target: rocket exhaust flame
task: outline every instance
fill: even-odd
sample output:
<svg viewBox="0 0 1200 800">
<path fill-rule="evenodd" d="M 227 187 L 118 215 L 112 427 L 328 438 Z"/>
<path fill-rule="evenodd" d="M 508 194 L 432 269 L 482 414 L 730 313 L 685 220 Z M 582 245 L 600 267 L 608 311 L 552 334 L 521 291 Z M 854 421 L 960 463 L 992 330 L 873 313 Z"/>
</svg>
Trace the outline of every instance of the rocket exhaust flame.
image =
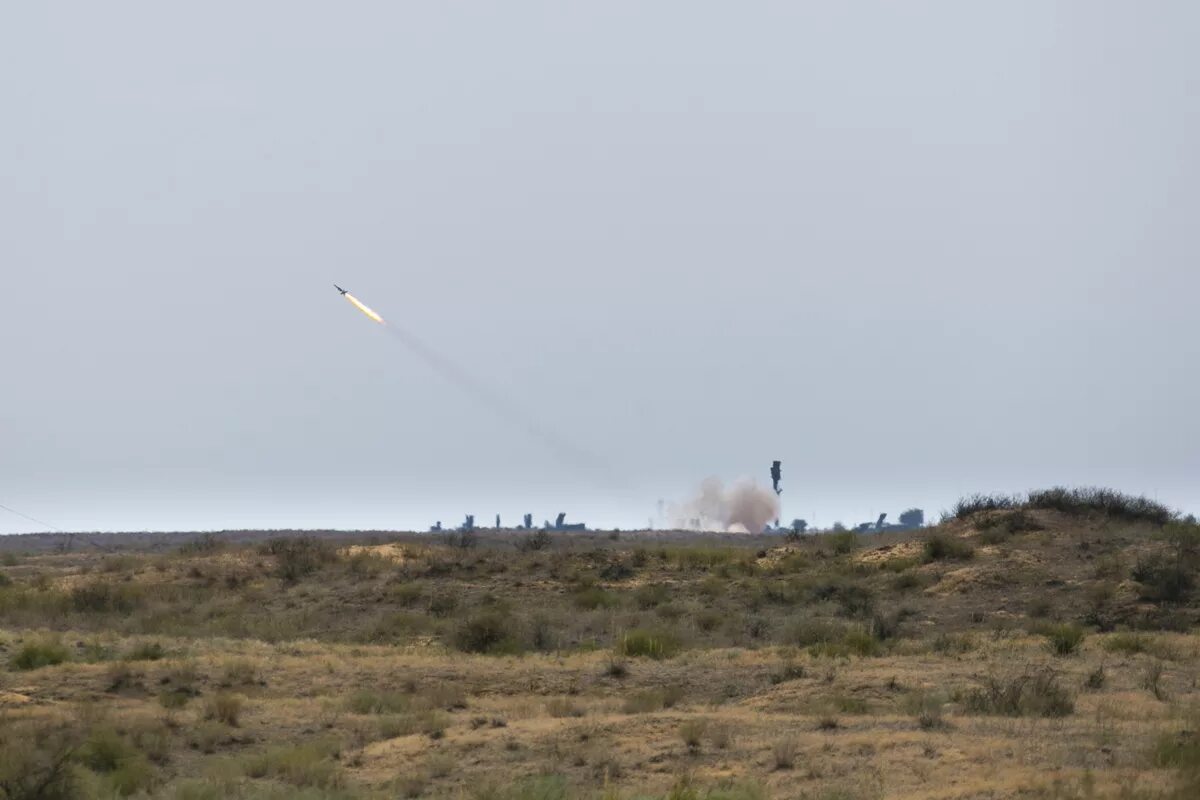
<svg viewBox="0 0 1200 800">
<path fill-rule="evenodd" d="M 365 315 L 372 320 L 382 325 L 387 325 L 383 318 L 376 312 L 357 299 L 356 297 L 347 291 L 344 295 L 347 300 Z"/>
</svg>

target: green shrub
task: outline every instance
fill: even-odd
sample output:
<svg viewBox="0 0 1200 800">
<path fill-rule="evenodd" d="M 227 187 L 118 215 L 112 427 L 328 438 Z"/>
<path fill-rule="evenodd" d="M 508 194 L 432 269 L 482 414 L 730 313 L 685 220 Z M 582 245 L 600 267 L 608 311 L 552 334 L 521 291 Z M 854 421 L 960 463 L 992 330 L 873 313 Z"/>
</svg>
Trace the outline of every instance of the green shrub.
<svg viewBox="0 0 1200 800">
<path fill-rule="evenodd" d="M 1003 543 L 1015 535 L 1021 533 L 1042 530 L 1042 527 L 1032 515 L 1022 508 L 1006 512 L 977 517 L 975 521 L 975 527 L 980 531 L 979 540 L 984 544 L 993 545 Z"/>
<path fill-rule="evenodd" d="M 698 752 L 708 727 L 707 721 L 702 719 L 694 719 L 686 721 L 680 725 L 679 732 L 680 737 L 683 742 L 691 752 Z"/>
<path fill-rule="evenodd" d="M 813 602 L 833 602 L 838 604 L 846 615 L 853 617 L 865 617 L 870 615 L 875 606 L 875 595 L 869 587 L 841 579 L 819 582 L 810 589 L 810 596 Z"/>
<path fill-rule="evenodd" d="M 338 789 L 345 785 L 345 778 L 336 760 L 339 751 L 333 742 L 316 742 L 297 746 L 277 746 L 244 758 L 242 762 L 245 774 L 252 778 L 272 778 L 297 787 L 311 787 L 323 789 Z"/>
<path fill-rule="evenodd" d="M 553 542 L 551 535 L 546 530 L 540 530 L 517 540 L 517 548 L 522 552 L 538 552 L 550 548 Z"/>
<path fill-rule="evenodd" d="M 401 692 L 376 690 L 363 688 L 353 692 L 345 699 L 345 705 L 348 711 L 358 714 L 389 714 L 400 713 L 408 711 L 413 703 L 410 696 Z"/>
<path fill-rule="evenodd" d="M 1091 487 L 1071 489 L 1063 487 L 1055 487 L 1050 489 L 1030 492 L 1027 504 L 1029 508 L 1053 510 L 1072 515 L 1097 514 L 1130 522 L 1144 522 L 1159 525 L 1166 525 L 1174 516 L 1169 508 L 1149 498 L 1124 494 L 1110 489 Z"/>
<path fill-rule="evenodd" d="M 640 609 L 647 610 L 656 607 L 666 602 L 670 599 L 670 590 L 665 584 L 646 584 L 638 588 L 634 593 L 635 601 Z"/>
<path fill-rule="evenodd" d="M 801 647 L 806 647 L 840 640 L 846 631 L 846 626 L 826 621 L 809 619 L 797 619 L 787 627 L 785 634 L 785 642 Z"/>
<path fill-rule="evenodd" d="M 1134 633 L 1117 633 L 1107 637 L 1102 641 L 1102 646 L 1107 652 L 1121 653 L 1129 655 L 1144 653 L 1149 651 L 1151 643 L 1150 638 L 1144 634 Z"/>
<path fill-rule="evenodd" d="M 72 757 L 77 753 L 82 735 L 77 725 L 51 724 L 42 721 L 2 718 L 0 722 L 0 796 L 8 800 L 26 799 L 69 800 L 81 796 L 82 791 Z"/>
<path fill-rule="evenodd" d="M 156 661 L 165 657 L 166 653 L 165 649 L 159 642 L 144 642 L 137 645 L 128 652 L 124 658 L 129 661 Z"/>
<path fill-rule="evenodd" d="M 607 591 L 597 586 L 583 587 L 576 591 L 573 597 L 573 602 L 576 607 L 587 610 L 594 610 L 600 608 L 612 608 L 620 604 L 619 598 L 616 594 Z"/>
<path fill-rule="evenodd" d="M 879 641 L 866 630 L 860 627 L 855 627 L 845 631 L 840 640 L 819 642 L 808 647 L 808 653 L 814 657 L 844 658 L 854 655 L 865 657 L 871 657 L 879 655 L 882 649 Z"/>
<path fill-rule="evenodd" d="M 1080 626 L 1068 623 L 1048 626 L 1041 633 L 1047 638 L 1049 647 L 1052 653 L 1057 656 L 1064 656 L 1076 654 L 1079 650 L 1088 633 Z"/>
<path fill-rule="evenodd" d="M 1059 683 L 1056 673 L 1050 670 L 1027 671 L 1021 674 L 1007 679 L 990 677 L 983 686 L 970 691 L 963 699 L 968 710 L 977 713 L 1010 716 L 1064 717 L 1074 712 L 1074 699 Z"/>
<path fill-rule="evenodd" d="M 844 531 L 821 535 L 818 540 L 824 544 L 828 544 L 833 553 L 840 555 L 846 555 L 851 553 L 858 549 L 860 545 L 857 534 L 851 531 Z"/>
<path fill-rule="evenodd" d="M 10 666 L 14 669 L 24 671 L 37 669 L 47 666 L 58 665 L 70 659 L 70 654 L 67 648 L 56 638 L 48 637 L 24 642 L 16 651 L 10 659 Z"/>
<path fill-rule="evenodd" d="M 465 652 L 488 654 L 512 654 L 520 652 L 522 648 L 513 622 L 510 617 L 496 610 L 490 610 L 477 613 L 460 623 L 453 635 L 453 645 L 458 649 Z"/>
<path fill-rule="evenodd" d="M 1157 736 L 1151 749 L 1150 758 L 1152 764 L 1159 768 L 1173 768 L 1191 771 L 1200 771 L 1200 737 L 1190 731 L 1179 733 L 1162 732 Z"/>
<path fill-rule="evenodd" d="M 543 775 L 523 778 L 507 786 L 482 786 L 474 794 L 475 800 L 566 800 L 569 796 L 567 780 L 560 775 Z"/>
<path fill-rule="evenodd" d="M 984 511 L 999 511 L 1017 508 L 1021 503 L 1020 497 L 1000 494 L 975 494 L 959 499 L 947 516 L 957 519 L 965 519 Z"/>
<path fill-rule="evenodd" d="M 1139 598 L 1156 603 L 1178 603 L 1187 600 L 1193 593 L 1195 586 L 1195 571 L 1186 564 L 1166 553 L 1155 553 L 1141 556 L 1132 571 L 1132 577 L 1139 585 Z"/>
<path fill-rule="evenodd" d="M 677 637 L 667 632 L 634 629 L 623 634 L 619 640 L 617 650 L 618 654 L 627 657 L 645 657 L 657 660 L 670 658 L 677 654 L 681 648 L 681 644 Z"/>
<path fill-rule="evenodd" d="M 794 768 L 799 749 L 798 744 L 795 739 L 787 737 L 776 741 L 772 747 L 772 765 L 775 770 L 790 770 Z"/>
<path fill-rule="evenodd" d="M 144 590 L 136 584 L 114 583 L 101 579 L 97 579 L 78 586 L 70 591 L 70 604 L 75 611 L 83 613 L 107 613 L 130 614 L 143 603 Z"/>
<path fill-rule="evenodd" d="M 903 591 L 912 589 L 923 588 L 926 582 L 923 576 L 915 572 L 903 572 L 894 577 L 891 581 L 890 585 L 893 590 L 899 591 Z"/>
<path fill-rule="evenodd" d="M 99 775 L 97 790 L 102 795 L 128 796 L 149 790 L 155 780 L 154 771 L 143 754 L 134 744 L 108 726 L 101 726 L 93 729 L 75 755 L 78 762 Z M 47 797 L 41 794 L 33 794 L 28 797 Z M 0 794 L 5 797 L 13 797 L 8 794 Z"/>
<path fill-rule="evenodd" d="M 218 721 L 230 727 L 238 727 L 240 716 L 244 703 L 243 699 L 237 695 L 226 692 L 220 692 L 209 697 L 205 704 L 205 718 Z"/>
<path fill-rule="evenodd" d="M 271 539 L 259 548 L 259 553 L 275 557 L 275 575 L 285 582 L 293 583 L 327 566 L 338 562 L 342 557 L 331 543 L 312 537 Z"/>
<path fill-rule="evenodd" d="M 923 547 L 923 559 L 925 563 L 947 560 L 971 560 L 974 556 L 974 549 L 969 543 L 959 538 L 943 533 L 935 533 L 926 540 Z"/>
</svg>

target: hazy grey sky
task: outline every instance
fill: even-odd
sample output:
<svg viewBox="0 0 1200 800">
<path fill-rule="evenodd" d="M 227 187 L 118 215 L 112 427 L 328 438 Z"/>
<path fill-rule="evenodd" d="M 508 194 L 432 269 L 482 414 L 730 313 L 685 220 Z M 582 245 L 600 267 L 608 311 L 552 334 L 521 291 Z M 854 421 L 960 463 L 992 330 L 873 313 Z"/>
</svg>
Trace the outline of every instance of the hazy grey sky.
<svg viewBox="0 0 1200 800">
<path fill-rule="evenodd" d="M 765 478 L 771 459 L 784 460 L 784 515 L 851 522 L 914 503 L 936 511 L 964 492 L 1096 483 L 1153 494 L 1177 506 L 1200 508 L 1200 337 L 1196 323 L 1200 262 L 1200 5 L 1190 2 L 827 2 L 399 3 L 9 3 L 0 14 L 0 501 L 64 527 L 90 529 L 268 526 L 406 527 L 528 511 L 627 526 L 646 523 L 658 498 L 681 499 L 705 476 Z M 336 281 L 614 468 L 616 485 L 575 469 L 447 383 L 335 295 Z M 0 513 L 0 533 L 33 526 Z"/>
</svg>

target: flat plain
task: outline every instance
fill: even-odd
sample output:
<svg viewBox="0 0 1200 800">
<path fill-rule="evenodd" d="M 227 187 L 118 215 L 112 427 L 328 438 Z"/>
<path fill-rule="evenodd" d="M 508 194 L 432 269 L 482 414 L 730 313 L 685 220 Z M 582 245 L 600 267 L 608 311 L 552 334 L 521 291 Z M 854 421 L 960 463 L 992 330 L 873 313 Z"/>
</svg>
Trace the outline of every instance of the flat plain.
<svg viewBox="0 0 1200 800">
<path fill-rule="evenodd" d="M 1200 527 L 1144 500 L 1105 493 L 1045 493 L 1027 499 L 971 498 L 934 526 L 908 532 L 749 536 L 638 532 L 481 531 L 474 534 L 238 537 L 206 536 L 84 540 L 7 538 L 0 554 L 0 798 L 335 798 L 821 798 L 1200 798 L 1200 670 L 1195 587 L 1200 557 Z"/>
</svg>

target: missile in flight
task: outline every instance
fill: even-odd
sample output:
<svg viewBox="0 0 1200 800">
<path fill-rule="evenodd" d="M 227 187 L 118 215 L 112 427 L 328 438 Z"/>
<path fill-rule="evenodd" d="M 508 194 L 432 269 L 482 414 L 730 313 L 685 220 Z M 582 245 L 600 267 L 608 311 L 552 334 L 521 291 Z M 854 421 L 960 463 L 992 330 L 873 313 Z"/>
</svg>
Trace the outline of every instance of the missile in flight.
<svg viewBox="0 0 1200 800">
<path fill-rule="evenodd" d="M 353 305 L 365 315 L 373 321 L 382 325 L 387 324 L 379 314 L 360 301 L 352 294 L 347 290 L 343 289 L 334 283 L 335 289 Z"/>
</svg>

